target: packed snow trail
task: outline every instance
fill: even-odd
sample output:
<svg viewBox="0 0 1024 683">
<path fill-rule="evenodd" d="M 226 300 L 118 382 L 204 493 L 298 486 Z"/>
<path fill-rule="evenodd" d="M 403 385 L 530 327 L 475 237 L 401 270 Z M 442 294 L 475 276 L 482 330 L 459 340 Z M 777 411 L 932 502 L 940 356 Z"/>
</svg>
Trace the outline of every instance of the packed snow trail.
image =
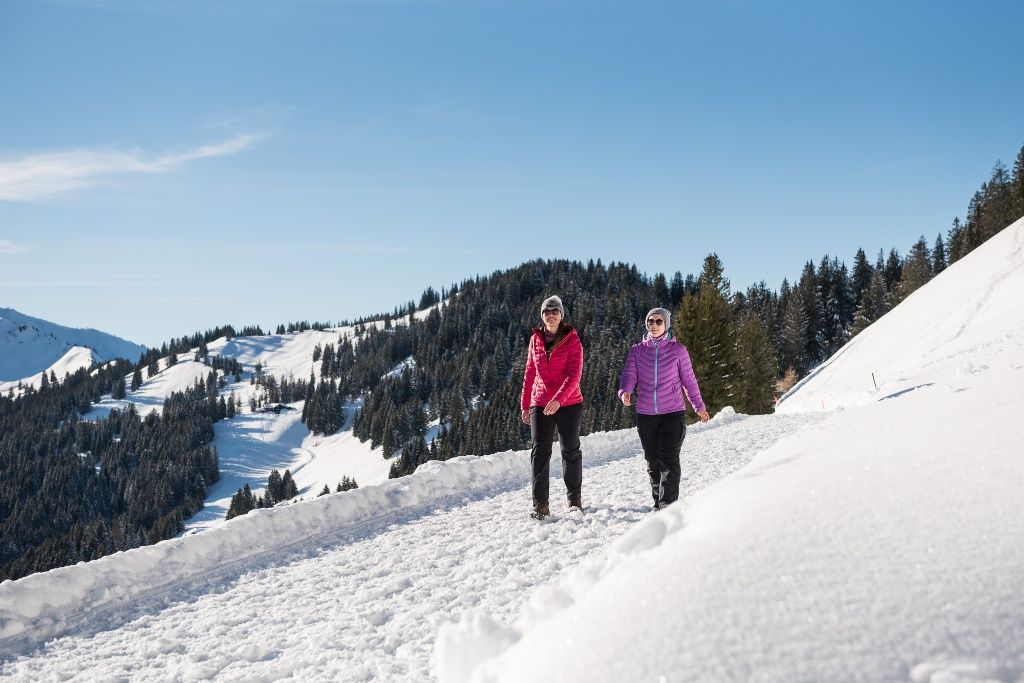
<svg viewBox="0 0 1024 683">
<path fill-rule="evenodd" d="M 470 482 L 466 495 L 429 497 L 416 506 L 389 511 L 292 544 L 235 560 L 234 565 L 175 580 L 172 591 L 156 586 L 127 601 L 97 608 L 76 620 L 63 616 L 64 635 L 33 651 L 30 638 L 6 638 L 8 661 L 0 667 L 0 675 L 18 680 L 81 678 L 111 680 L 332 680 L 432 680 L 435 639 L 443 623 L 458 620 L 462 612 L 478 610 L 510 623 L 537 589 L 606 547 L 647 515 L 650 494 L 639 442 L 633 430 L 584 437 L 584 514 L 565 512 L 557 453 L 553 458 L 552 519 L 539 523 L 529 519 L 528 452 L 509 453 L 520 464 L 521 476 Z M 684 445 L 682 495 L 688 496 L 736 470 L 784 436 L 821 419 L 821 415 L 744 417 L 725 412 L 707 425 L 692 427 Z M 463 463 L 432 464 L 438 478 Z M 297 510 L 278 509 L 281 519 Z M 323 498 L 302 505 L 324 504 Z"/>
</svg>

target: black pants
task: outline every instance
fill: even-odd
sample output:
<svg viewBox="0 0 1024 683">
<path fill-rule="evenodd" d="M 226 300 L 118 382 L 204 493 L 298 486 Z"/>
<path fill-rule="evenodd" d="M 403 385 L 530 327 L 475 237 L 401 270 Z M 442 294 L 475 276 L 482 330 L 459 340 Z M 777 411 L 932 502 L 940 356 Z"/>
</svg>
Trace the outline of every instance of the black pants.
<svg viewBox="0 0 1024 683">
<path fill-rule="evenodd" d="M 557 428 L 562 456 L 563 476 L 569 499 L 580 500 L 582 481 L 582 455 L 579 435 L 583 412 L 583 403 L 562 407 L 551 416 L 543 415 L 543 407 L 530 407 L 530 422 L 533 445 L 531 452 L 532 476 L 532 492 L 534 504 L 549 504 L 549 467 L 555 429 Z"/>
<path fill-rule="evenodd" d="M 681 473 L 680 452 L 686 430 L 683 411 L 657 415 L 636 414 L 636 424 L 644 451 L 655 507 L 661 507 L 678 500 Z"/>
</svg>

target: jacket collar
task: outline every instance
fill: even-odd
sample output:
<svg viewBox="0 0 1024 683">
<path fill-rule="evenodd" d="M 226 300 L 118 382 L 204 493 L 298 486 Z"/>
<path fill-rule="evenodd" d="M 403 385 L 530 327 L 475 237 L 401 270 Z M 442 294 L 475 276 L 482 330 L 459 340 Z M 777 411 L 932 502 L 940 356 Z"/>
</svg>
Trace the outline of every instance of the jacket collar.
<svg viewBox="0 0 1024 683">
<path fill-rule="evenodd" d="M 665 342 L 674 340 L 674 336 L 671 330 L 667 330 L 665 334 L 658 338 L 654 338 L 649 333 L 645 333 L 642 343 L 646 343 L 650 345 L 658 345 Z"/>
</svg>

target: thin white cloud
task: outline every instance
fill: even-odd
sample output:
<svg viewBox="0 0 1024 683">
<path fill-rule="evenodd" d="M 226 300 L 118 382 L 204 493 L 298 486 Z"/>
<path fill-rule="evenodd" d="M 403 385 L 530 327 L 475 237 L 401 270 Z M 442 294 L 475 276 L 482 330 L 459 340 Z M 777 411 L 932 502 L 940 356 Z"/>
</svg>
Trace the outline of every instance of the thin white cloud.
<svg viewBox="0 0 1024 683">
<path fill-rule="evenodd" d="M 30 201 L 89 186 L 108 175 L 131 173 L 159 173 L 166 172 L 193 160 L 234 154 L 247 148 L 260 139 L 261 135 L 245 134 L 220 143 L 207 145 L 183 152 L 148 158 L 137 150 L 69 150 L 57 152 L 31 154 L 18 159 L 0 161 L 0 201 Z"/>
<path fill-rule="evenodd" d="M 0 254 L 20 254 L 28 251 L 28 247 L 16 243 L 10 240 L 0 239 Z"/>
</svg>

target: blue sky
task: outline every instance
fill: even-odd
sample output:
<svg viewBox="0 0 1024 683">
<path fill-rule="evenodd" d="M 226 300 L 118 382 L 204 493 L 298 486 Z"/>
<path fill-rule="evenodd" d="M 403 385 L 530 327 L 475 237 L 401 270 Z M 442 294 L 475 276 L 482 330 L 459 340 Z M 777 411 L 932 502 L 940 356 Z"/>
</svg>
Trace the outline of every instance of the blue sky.
<svg viewBox="0 0 1024 683">
<path fill-rule="evenodd" d="M 828 252 L 850 263 L 857 247 L 906 250 L 923 233 L 931 243 L 965 207 L 999 158 L 1010 167 L 1024 140 L 1024 60 L 1019 49 L 1024 3 L 1007 1 L 609 3 L 600 1 L 284 0 L 269 2 L 68 1 L 0 3 L 0 304 L 66 325 L 95 327 L 147 345 L 218 325 L 355 318 L 418 299 L 425 286 L 440 287 L 539 257 L 631 262 L 647 273 L 697 273 L 707 252 L 719 253 L 736 290 L 763 278 L 773 288 Z"/>
</svg>

